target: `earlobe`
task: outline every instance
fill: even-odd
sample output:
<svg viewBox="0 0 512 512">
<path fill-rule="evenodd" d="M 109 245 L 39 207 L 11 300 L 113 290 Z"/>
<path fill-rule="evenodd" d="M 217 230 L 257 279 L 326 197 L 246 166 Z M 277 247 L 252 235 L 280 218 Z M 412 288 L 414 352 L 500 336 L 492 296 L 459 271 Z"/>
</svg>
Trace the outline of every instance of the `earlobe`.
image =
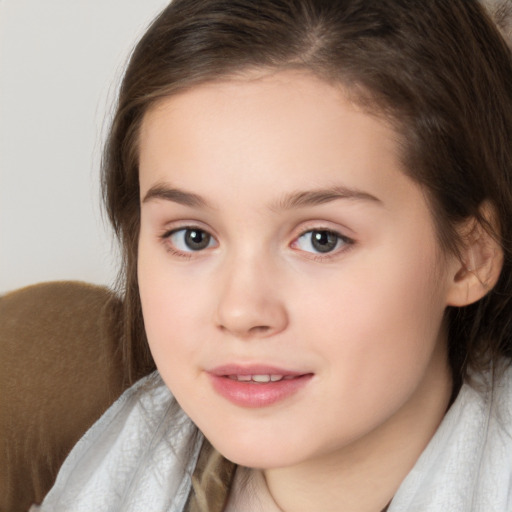
<svg viewBox="0 0 512 512">
<path fill-rule="evenodd" d="M 447 298 L 447 305 L 459 307 L 466 306 L 479 300 L 487 294 L 497 283 L 503 264 L 503 251 L 497 239 L 479 221 L 473 220 L 466 225 L 465 245 L 460 254 L 460 258 L 453 256 L 454 262 Z M 497 234 L 496 225 L 492 221 L 493 215 L 485 215 L 484 217 Z M 490 208 L 487 207 L 485 213 L 489 213 Z"/>
</svg>

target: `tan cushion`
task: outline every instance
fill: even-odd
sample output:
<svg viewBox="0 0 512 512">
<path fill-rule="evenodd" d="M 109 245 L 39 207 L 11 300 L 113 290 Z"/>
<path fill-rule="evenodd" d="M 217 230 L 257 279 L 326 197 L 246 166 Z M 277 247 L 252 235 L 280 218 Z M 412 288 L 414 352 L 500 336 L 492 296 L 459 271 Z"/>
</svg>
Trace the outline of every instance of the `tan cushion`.
<svg viewBox="0 0 512 512">
<path fill-rule="evenodd" d="M 0 512 L 26 511 L 32 503 L 40 503 L 52 485 L 61 464 L 73 445 L 124 389 L 119 337 L 120 302 L 113 293 L 104 288 L 77 282 L 55 282 L 35 285 L 7 294 L 0 299 Z"/>
</svg>

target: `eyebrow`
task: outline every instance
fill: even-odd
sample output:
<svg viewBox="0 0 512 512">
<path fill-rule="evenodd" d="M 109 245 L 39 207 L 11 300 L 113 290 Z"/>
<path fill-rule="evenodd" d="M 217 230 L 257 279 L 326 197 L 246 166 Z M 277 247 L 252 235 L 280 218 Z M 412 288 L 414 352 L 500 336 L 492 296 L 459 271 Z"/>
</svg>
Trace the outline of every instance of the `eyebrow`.
<svg viewBox="0 0 512 512">
<path fill-rule="evenodd" d="M 382 201 L 376 197 L 366 192 L 342 186 L 335 186 L 324 189 L 292 192 L 271 205 L 269 209 L 277 211 L 295 209 L 320 205 L 337 200 L 343 199 L 365 201 L 382 205 Z M 163 184 L 156 184 L 148 190 L 141 203 L 146 203 L 152 200 L 159 199 L 174 202 L 186 206 L 196 208 L 212 208 L 210 204 L 200 195 Z"/>
<path fill-rule="evenodd" d="M 186 206 L 198 208 L 209 208 L 210 206 L 205 199 L 199 195 L 179 189 L 170 187 L 164 184 L 156 184 L 148 190 L 141 203 L 146 203 L 152 200 L 159 199 L 170 201 Z"/>
<path fill-rule="evenodd" d="M 275 210 L 286 210 L 320 205 L 341 199 L 357 200 L 362 201 L 366 201 L 382 205 L 382 201 L 376 197 L 366 192 L 342 186 L 336 186 L 323 189 L 294 192 L 284 197 L 271 207 Z"/>
</svg>

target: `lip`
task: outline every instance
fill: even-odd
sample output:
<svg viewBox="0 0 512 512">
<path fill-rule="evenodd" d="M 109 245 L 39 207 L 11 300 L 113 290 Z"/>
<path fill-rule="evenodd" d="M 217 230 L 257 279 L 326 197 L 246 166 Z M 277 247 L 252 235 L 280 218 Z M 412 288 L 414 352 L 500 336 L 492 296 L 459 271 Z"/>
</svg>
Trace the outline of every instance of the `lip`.
<svg viewBox="0 0 512 512">
<path fill-rule="evenodd" d="M 218 366 L 208 371 L 208 373 L 218 376 L 237 375 L 257 375 L 270 374 L 288 376 L 296 376 L 303 375 L 308 372 L 295 371 L 274 366 L 262 364 L 251 364 L 247 365 L 233 364 L 228 364 L 224 365 Z"/>
<path fill-rule="evenodd" d="M 290 370 L 273 366 L 259 364 L 255 365 L 245 365 L 229 364 L 216 367 L 207 372 L 214 390 L 225 399 L 238 406 L 249 408 L 258 408 L 267 407 L 284 400 L 295 394 L 309 382 L 314 375 L 310 373 Z M 229 376 L 237 376 L 260 375 L 279 375 L 286 378 L 282 380 L 260 383 L 235 380 Z"/>
</svg>

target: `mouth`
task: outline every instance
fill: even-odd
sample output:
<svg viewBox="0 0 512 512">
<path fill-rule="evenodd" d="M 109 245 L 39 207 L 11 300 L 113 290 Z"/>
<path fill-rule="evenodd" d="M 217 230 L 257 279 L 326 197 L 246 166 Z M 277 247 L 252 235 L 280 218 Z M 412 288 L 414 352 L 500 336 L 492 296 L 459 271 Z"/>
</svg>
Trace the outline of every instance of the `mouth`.
<svg viewBox="0 0 512 512">
<path fill-rule="evenodd" d="M 313 377 L 313 373 L 304 373 L 266 366 L 257 366 L 243 367 L 235 365 L 229 365 L 216 368 L 208 372 L 212 386 L 215 392 L 235 405 L 248 408 L 256 408 L 267 407 L 287 399 L 294 395 L 307 385 Z"/>
</svg>

